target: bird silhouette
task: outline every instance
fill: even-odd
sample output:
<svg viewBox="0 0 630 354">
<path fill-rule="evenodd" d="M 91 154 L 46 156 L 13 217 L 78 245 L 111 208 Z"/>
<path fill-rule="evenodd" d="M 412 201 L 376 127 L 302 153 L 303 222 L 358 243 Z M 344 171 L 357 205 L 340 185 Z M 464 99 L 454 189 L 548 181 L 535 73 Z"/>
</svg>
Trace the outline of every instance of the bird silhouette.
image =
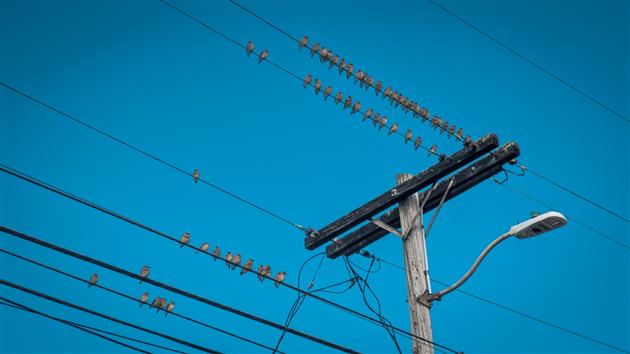
<svg viewBox="0 0 630 354">
<path fill-rule="evenodd" d="M 247 42 L 246 49 L 246 55 L 249 57 L 253 52 L 254 48 L 254 44 L 251 40 Z"/>
<path fill-rule="evenodd" d="M 248 259 L 243 266 L 243 267 L 240 272 L 240 274 L 241 276 L 245 274 L 252 269 L 254 261 L 253 259 Z"/>
<path fill-rule="evenodd" d="M 232 264 L 231 269 L 234 270 L 239 264 L 240 266 L 241 261 L 241 257 L 240 253 L 237 253 L 232 259 Z"/>
<path fill-rule="evenodd" d="M 148 301 L 149 297 L 149 293 L 145 291 L 140 297 L 139 302 L 140 300 L 140 304 L 139 307 L 140 307 Z"/>
<path fill-rule="evenodd" d="M 406 144 L 412 139 L 413 135 L 411 130 L 409 129 L 408 129 L 405 135 L 405 144 Z"/>
<path fill-rule="evenodd" d="M 184 232 L 181 237 L 180 240 L 180 247 L 183 247 L 184 245 L 189 243 L 190 239 L 190 233 L 188 232 Z"/>
<path fill-rule="evenodd" d="M 263 49 L 259 56 L 258 60 L 258 64 L 259 64 L 267 58 L 269 54 L 267 49 Z"/>
<path fill-rule="evenodd" d="M 314 86 L 316 96 L 319 92 L 320 92 L 322 84 L 320 80 L 316 78 Z"/>
<path fill-rule="evenodd" d="M 312 76 L 309 74 L 308 73 L 304 79 L 303 83 L 303 87 L 306 89 L 307 86 L 309 86 L 312 80 Z"/>
<path fill-rule="evenodd" d="M 339 74 L 341 74 L 345 71 L 346 65 L 345 59 L 342 58 L 340 63 L 339 64 Z"/>
<path fill-rule="evenodd" d="M 318 52 L 320 47 L 319 43 L 316 42 L 311 48 L 311 57 L 313 57 L 315 53 L 317 53 Z"/>
<path fill-rule="evenodd" d="M 336 104 L 340 103 L 343 98 L 342 92 L 340 91 L 336 94 L 335 99 L 335 104 Z"/>
<path fill-rule="evenodd" d="M 280 284 L 284 281 L 286 274 L 286 272 L 278 272 L 276 276 L 275 277 L 274 285 L 277 289 L 278 288 Z"/>
<path fill-rule="evenodd" d="M 148 278 L 148 277 L 150 273 L 150 268 L 148 265 L 144 265 L 141 269 L 139 275 L 143 278 Z M 140 280 L 139 283 L 142 283 L 142 280 Z"/>
<path fill-rule="evenodd" d="M 388 135 L 391 135 L 395 133 L 395 131 L 396 133 L 398 129 L 398 125 L 397 123 L 393 123 L 389 130 Z"/>
<path fill-rule="evenodd" d="M 352 97 L 350 96 L 348 96 L 345 101 L 344 104 L 343 109 L 345 109 L 351 106 L 352 104 Z"/>
<path fill-rule="evenodd" d="M 99 277 L 97 273 L 93 273 L 89 280 L 88 288 L 94 285 L 99 281 Z"/>
<path fill-rule="evenodd" d="M 371 118 L 373 114 L 373 110 L 372 108 L 368 108 L 368 110 L 364 113 L 362 121 L 366 121 L 364 120 L 369 119 Z"/>
<path fill-rule="evenodd" d="M 422 145 L 422 141 L 421 137 L 418 136 L 415 141 L 414 144 L 414 149 L 417 151 L 420 146 Z"/>
<path fill-rule="evenodd" d="M 196 168 L 193 173 L 193 179 L 195 183 L 197 183 L 199 179 L 200 175 L 198 170 Z"/>
<path fill-rule="evenodd" d="M 195 252 L 198 253 L 200 251 L 204 253 L 206 253 L 210 247 L 209 243 L 208 242 L 204 242 L 201 246 L 200 244 L 199 250 Z"/>
<path fill-rule="evenodd" d="M 219 247 L 217 246 L 216 245 L 213 251 L 213 257 L 215 262 L 218 259 L 216 258 L 221 256 L 221 252 Z"/>
<path fill-rule="evenodd" d="M 299 44 L 299 48 L 297 49 L 301 50 L 306 46 L 308 45 L 308 36 L 306 35 L 300 40 Z"/>
<path fill-rule="evenodd" d="M 379 131 L 384 127 L 386 126 L 387 122 L 387 117 L 385 116 L 383 116 L 380 121 Z"/>
<path fill-rule="evenodd" d="M 170 313 L 172 312 L 175 306 L 175 302 L 171 300 L 167 306 L 165 310 L 165 317 Z"/>
<path fill-rule="evenodd" d="M 356 102 L 353 106 L 350 114 L 354 114 L 355 112 L 360 111 L 361 107 L 361 106 L 360 102 Z"/>
<path fill-rule="evenodd" d="M 328 86 L 324 89 L 324 100 L 328 100 L 327 99 L 330 95 L 332 91 L 332 87 L 330 85 Z"/>
</svg>

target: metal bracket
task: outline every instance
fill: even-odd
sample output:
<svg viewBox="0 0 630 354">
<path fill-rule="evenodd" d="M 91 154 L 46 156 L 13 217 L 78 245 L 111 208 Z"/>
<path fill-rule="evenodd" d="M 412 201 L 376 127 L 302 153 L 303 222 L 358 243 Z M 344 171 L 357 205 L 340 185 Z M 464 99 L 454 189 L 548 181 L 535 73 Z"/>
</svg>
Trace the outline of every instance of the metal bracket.
<svg viewBox="0 0 630 354">
<path fill-rule="evenodd" d="M 437 208 L 434 214 L 433 215 L 428 227 L 427 228 L 424 236 L 427 237 L 432 227 L 432 226 L 436 219 L 452 186 L 454 182 L 455 178 L 451 178 L 446 190 L 445 191 Z"/>
<path fill-rule="evenodd" d="M 385 223 L 378 219 L 370 219 L 370 222 L 383 229 L 399 237 L 404 239 L 403 234 L 397 229 Z"/>
<path fill-rule="evenodd" d="M 416 298 L 416 301 L 422 305 L 430 309 L 432 306 L 432 301 L 436 300 L 435 295 L 431 294 L 427 291 L 424 292 L 424 293 Z"/>
</svg>

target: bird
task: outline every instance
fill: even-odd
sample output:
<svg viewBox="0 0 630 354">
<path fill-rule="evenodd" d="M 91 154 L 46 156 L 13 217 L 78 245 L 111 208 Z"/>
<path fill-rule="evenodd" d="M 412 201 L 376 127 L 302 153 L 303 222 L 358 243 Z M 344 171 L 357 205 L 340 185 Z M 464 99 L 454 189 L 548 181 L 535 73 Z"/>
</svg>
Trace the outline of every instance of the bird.
<svg viewBox="0 0 630 354">
<path fill-rule="evenodd" d="M 373 77 L 369 76 L 368 76 L 366 80 L 366 87 L 365 87 L 367 91 L 370 87 L 372 87 L 374 83 L 374 81 Z"/>
<path fill-rule="evenodd" d="M 337 65 L 339 61 L 339 56 L 336 54 L 335 54 L 330 61 L 329 69 L 333 68 L 332 67 Z"/>
<path fill-rule="evenodd" d="M 390 135 L 396 132 L 397 132 L 398 128 L 398 124 L 396 123 L 394 123 L 390 128 L 389 133 L 388 131 L 388 135 Z"/>
<path fill-rule="evenodd" d="M 161 305 L 161 301 L 162 301 L 161 297 L 157 296 L 153 301 L 151 305 L 151 307 L 158 308 L 158 312 Z"/>
<path fill-rule="evenodd" d="M 240 253 L 237 253 L 232 259 L 232 270 L 234 270 L 239 264 L 240 266 L 241 261 L 241 257 Z"/>
<path fill-rule="evenodd" d="M 321 89 L 322 84 L 320 80 L 316 78 L 314 86 L 316 96 L 318 94 Z"/>
<path fill-rule="evenodd" d="M 445 120 L 440 128 L 440 134 L 444 133 L 442 132 L 446 132 L 448 131 L 449 123 L 446 121 Z"/>
<path fill-rule="evenodd" d="M 148 278 L 148 277 L 150 273 L 150 268 L 148 265 L 144 265 L 141 269 L 139 275 L 143 278 Z M 142 280 L 140 280 L 139 283 L 142 283 Z"/>
<path fill-rule="evenodd" d="M 405 135 L 405 144 L 406 144 L 412 139 L 413 135 L 411 129 L 408 129 Z"/>
<path fill-rule="evenodd" d="M 167 305 L 166 300 L 167 299 L 163 298 L 162 297 L 160 305 L 160 309 L 164 310 L 165 311 L 166 311 Z M 159 313 L 159 308 L 158 311 Z"/>
<path fill-rule="evenodd" d="M 345 109 L 351 106 L 352 104 L 352 97 L 350 96 L 348 96 L 345 101 L 344 104 L 343 109 Z"/>
<path fill-rule="evenodd" d="M 263 49 L 260 54 L 259 57 L 258 62 L 259 64 L 267 58 L 269 54 L 267 49 Z"/>
<path fill-rule="evenodd" d="M 214 261 L 216 261 L 218 256 L 219 258 L 221 255 L 220 249 L 217 244 L 217 247 L 216 245 L 213 251 L 213 255 Z"/>
<path fill-rule="evenodd" d="M 434 145 L 430 148 L 428 156 L 431 156 L 429 155 L 433 154 L 435 155 L 437 152 L 437 145 Z"/>
<path fill-rule="evenodd" d="M 395 91 L 391 93 L 390 98 L 390 106 L 392 103 L 396 103 L 395 105 L 395 109 L 398 105 L 398 97 L 399 95 L 397 91 Z"/>
<path fill-rule="evenodd" d="M 422 108 L 420 113 L 423 119 L 423 122 L 428 120 L 430 116 L 430 113 L 428 109 L 424 108 Z"/>
<path fill-rule="evenodd" d="M 368 110 L 364 113 L 362 121 L 365 121 L 367 119 L 371 118 L 371 117 L 373 114 L 373 110 L 372 108 L 368 108 Z"/>
<path fill-rule="evenodd" d="M 316 42 L 312 47 L 311 50 L 311 57 L 313 57 L 315 53 L 317 53 L 320 47 L 319 43 Z"/>
<path fill-rule="evenodd" d="M 342 58 L 340 63 L 339 64 L 339 74 L 343 74 L 341 73 L 345 70 L 346 66 L 346 63 L 344 58 Z"/>
<path fill-rule="evenodd" d="M 165 317 L 170 313 L 172 312 L 175 306 L 175 302 L 171 300 L 167 306 L 165 310 Z"/>
<path fill-rule="evenodd" d="M 248 271 L 252 269 L 254 261 L 253 259 L 248 259 L 243 266 L 243 268 L 240 273 L 241 276 L 248 272 Z"/>
<path fill-rule="evenodd" d="M 320 62 L 324 63 L 328 50 L 324 47 L 320 50 L 319 55 L 320 53 Z"/>
<path fill-rule="evenodd" d="M 449 129 L 448 133 L 447 133 L 449 138 L 453 135 L 454 135 L 456 128 L 456 126 L 455 125 L 451 125 Z"/>
<path fill-rule="evenodd" d="M 325 56 L 325 60 L 330 61 L 332 60 L 333 53 L 330 49 L 326 54 Z"/>
<path fill-rule="evenodd" d="M 98 283 L 99 278 L 97 273 L 93 273 L 89 280 L 88 288 Z"/>
<path fill-rule="evenodd" d="M 465 139 L 464 137 L 464 146 L 467 146 L 471 144 L 472 142 L 472 141 L 469 135 L 466 135 Z"/>
<path fill-rule="evenodd" d="M 358 101 L 353 105 L 352 110 L 350 114 L 354 114 L 355 112 L 360 111 L 361 107 L 360 101 L 359 103 Z"/>
<path fill-rule="evenodd" d="M 377 81 L 374 87 L 375 88 L 375 92 L 376 96 L 378 96 L 382 88 L 382 83 L 379 79 L 379 81 Z"/>
<path fill-rule="evenodd" d="M 330 96 L 330 95 L 332 91 L 332 87 L 330 85 L 326 87 L 323 94 L 324 94 L 324 100 L 327 100 L 328 96 Z"/>
<path fill-rule="evenodd" d="M 305 90 L 307 86 L 309 86 L 312 80 L 312 78 L 311 74 L 307 74 L 305 78 L 304 77 L 303 86 Z"/>
<path fill-rule="evenodd" d="M 376 114 L 373 119 L 373 123 L 374 127 L 376 127 L 380 120 L 380 113 L 376 113 Z"/>
<path fill-rule="evenodd" d="M 229 269 L 231 267 L 231 263 L 233 258 L 232 252 L 230 251 L 229 250 L 225 257 L 226 264 Z"/>
<path fill-rule="evenodd" d="M 299 45 L 299 50 L 302 50 L 306 45 L 307 47 L 308 41 L 308 36 L 306 35 L 300 40 Z"/>
<path fill-rule="evenodd" d="M 389 86 L 384 90 L 383 94 L 383 98 L 389 97 L 390 96 L 392 92 L 392 88 Z"/>
<path fill-rule="evenodd" d="M 347 76 L 347 78 L 350 78 L 351 74 L 352 76 L 354 66 L 353 65 L 352 63 L 349 63 L 346 68 Z"/>
<path fill-rule="evenodd" d="M 198 169 L 195 169 L 192 176 L 195 183 L 197 183 L 199 179 L 200 175 Z"/>
<path fill-rule="evenodd" d="M 180 247 L 183 247 L 184 245 L 189 243 L 190 239 L 190 233 L 186 231 L 186 232 L 183 233 L 180 239 Z"/>
<path fill-rule="evenodd" d="M 199 250 L 195 252 L 198 253 L 200 251 L 205 253 L 206 252 L 207 252 L 210 247 L 209 243 L 208 242 L 204 242 L 201 246 L 200 244 Z"/>
<path fill-rule="evenodd" d="M 385 116 L 383 116 L 380 121 L 379 132 L 385 125 L 386 127 L 387 121 L 387 117 Z"/>
<path fill-rule="evenodd" d="M 422 141 L 421 137 L 417 137 L 414 143 L 414 149 L 417 151 L 420 146 L 422 145 Z"/>
<path fill-rule="evenodd" d="M 265 280 L 265 276 L 266 277 L 268 273 L 268 269 L 270 269 L 270 266 L 268 265 L 266 265 L 261 267 L 263 268 L 258 272 L 261 274 L 260 279 L 259 279 L 261 283 Z"/>
<path fill-rule="evenodd" d="M 258 281 L 261 281 L 261 283 L 263 278 L 262 275 L 263 275 L 265 270 L 265 266 L 261 264 L 262 265 L 259 265 L 257 272 L 258 273 L 257 276 Z"/>
<path fill-rule="evenodd" d="M 343 98 L 342 92 L 340 91 L 336 94 L 335 99 L 335 104 L 336 104 L 340 103 Z"/>
<path fill-rule="evenodd" d="M 254 44 L 251 40 L 247 42 L 246 49 L 246 55 L 249 57 L 253 52 L 254 48 Z"/>
<path fill-rule="evenodd" d="M 271 277 L 272 273 L 272 271 L 270 265 L 267 265 L 265 270 L 265 274 L 267 277 Z"/>
<path fill-rule="evenodd" d="M 140 307 L 147 302 L 149 297 L 149 293 L 145 291 L 141 296 L 139 300 L 140 302 L 139 308 Z"/>
<path fill-rule="evenodd" d="M 363 73 L 361 69 L 358 69 L 358 70 L 354 78 L 354 83 L 356 84 L 359 79 L 359 81 L 361 80 Z M 362 85 L 362 83 L 360 82 L 361 87 Z"/>
<path fill-rule="evenodd" d="M 286 272 L 278 272 L 276 276 L 275 277 L 274 285 L 277 289 L 279 286 L 279 284 L 283 282 L 285 278 L 286 274 Z"/>
<path fill-rule="evenodd" d="M 456 133 L 455 136 L 457 140 L 462 140 L 463 133 L 463 129 L 461 128 L 459 128 Z"/>
</svg>

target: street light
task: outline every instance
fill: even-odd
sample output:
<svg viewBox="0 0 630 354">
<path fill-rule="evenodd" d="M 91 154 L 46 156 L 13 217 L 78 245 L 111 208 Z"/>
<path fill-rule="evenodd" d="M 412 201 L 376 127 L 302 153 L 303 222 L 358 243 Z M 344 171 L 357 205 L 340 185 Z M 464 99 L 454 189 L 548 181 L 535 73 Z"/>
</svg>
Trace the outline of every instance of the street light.
<svg viewBox="0 0 630 354">
<path fill-rule="evenodd" d="M 469 279 L 489 252 L 500 243 L 512 236 L 522 239 L 534 237 L 561 227 L 567 224 L 567 220 L 561 213 L 552 211 L 534 217 L 528 220 L 511 227 L 509 231 L 499 237 L 489 244 L 462 278 L 452 285 L 434 294 L 426 294 L 420 297 L 419 301 L 428 305 L 435 300 L 439 300 L 445 295 L 456 289 Z"/>
</svg>

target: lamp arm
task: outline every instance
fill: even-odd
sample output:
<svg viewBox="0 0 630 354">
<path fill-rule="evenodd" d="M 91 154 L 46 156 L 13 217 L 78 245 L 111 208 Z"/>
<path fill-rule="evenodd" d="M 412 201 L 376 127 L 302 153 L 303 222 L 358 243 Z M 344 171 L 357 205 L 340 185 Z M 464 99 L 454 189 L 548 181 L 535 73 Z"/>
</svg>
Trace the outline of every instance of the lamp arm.
<svg viewBox="0 0 630 354">
<path fill-rule="evenodd" d="M 469 279 L 473 274 L 476 270 L 480 264 L 490 251 L 500 243 L 513 235 L 511 232 L 507 232 L 500 236 L 489 244 L 484 250 L 478 257 L 469 270 L 455 283 L 447 288 L 442 290 L 435 294 L 430 295 L 429 301 L 435 300 L 439 300 L 445 295 L 453 291 L 459 287 Z"/>
</svg>

